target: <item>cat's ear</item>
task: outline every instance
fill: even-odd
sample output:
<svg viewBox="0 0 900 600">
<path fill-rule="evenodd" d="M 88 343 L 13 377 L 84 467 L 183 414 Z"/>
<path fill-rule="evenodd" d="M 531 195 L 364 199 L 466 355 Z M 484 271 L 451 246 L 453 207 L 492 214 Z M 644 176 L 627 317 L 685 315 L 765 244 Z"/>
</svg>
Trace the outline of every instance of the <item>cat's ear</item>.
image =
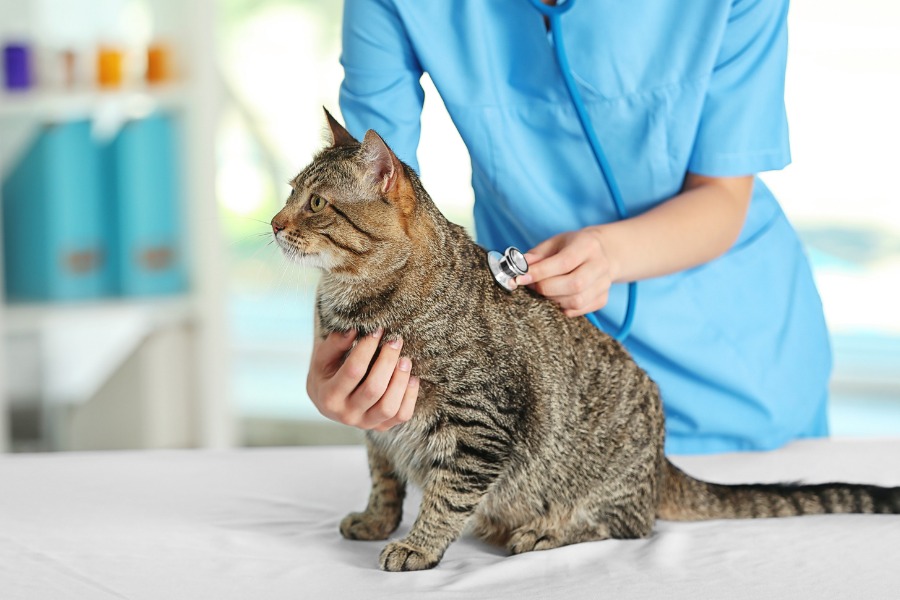
<svg viewBox="0 0 900 600">
<path fill-rule="evenodd" d="M 360 143 L 333 117 L 327 109 L 323 107 L 331 134 L 332 142 L 332 147 L 355 145 Z"/>
<path fill-rule="evenodd" d="M 381 192 L 387 194 L 394 188 L 401 171 L 401 166 L 399 161 L 381 137 L 373 130 L 367 130 L 362 145 L 362 155 L 367 163 L 369 172 L 376 183 L 380 183 Z"/>
</svg>

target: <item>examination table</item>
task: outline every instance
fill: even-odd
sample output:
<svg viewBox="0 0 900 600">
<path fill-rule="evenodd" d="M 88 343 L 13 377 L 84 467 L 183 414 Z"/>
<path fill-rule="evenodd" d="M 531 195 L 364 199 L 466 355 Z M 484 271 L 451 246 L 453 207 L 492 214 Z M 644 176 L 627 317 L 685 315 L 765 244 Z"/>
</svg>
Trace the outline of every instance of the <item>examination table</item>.
<svg viewBox="0 0 900 600">
<path fill-rule="evenodd" d="M 607 540 L 512 557 L 467 535 L 451 545 L 437 569 L 413 573 L 383 573 L 376 566 L 382 542 L 354 542 L 341 539 L 337 524 L 346 513 L 365 507 L 369 482 L 364 448 L 354 447 L 160 451 L 0 456 L 0 600 L 212 599 L 323 599 L 484 598 L 639 599 L 900 598 L 900 515 L 851 515 L 691 523 L 659 522 L 651 538 L 640 540 Z M 803 441 L 774 452 L 677 457 L 672 460 L 693 475 L 721 482 L 802 481 L 810 483 L 838 480 L 900 486 L 900 439 Z M 417 512 L 418 492 L 410 492 L 403 522 L 394 537 L 405 535 Z"/>
</svg>

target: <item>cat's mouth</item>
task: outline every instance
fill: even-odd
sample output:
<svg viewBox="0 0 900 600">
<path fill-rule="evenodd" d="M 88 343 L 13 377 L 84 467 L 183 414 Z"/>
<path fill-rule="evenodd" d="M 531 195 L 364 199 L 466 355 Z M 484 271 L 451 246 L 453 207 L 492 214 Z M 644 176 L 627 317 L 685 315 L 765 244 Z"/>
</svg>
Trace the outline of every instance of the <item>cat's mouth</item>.
<svg viewBox="0 0 900 600">
<path fill-rule="evenodd" d="M 303 267 L 309 267 L 322 269 L 328 271 L 333 265 L 333 258 L 326 252 L 310 252 L 299 247 L 295 241 L 285 238 L 280 231 L 274 237 L 277 244 L 285 257 Z"/>
<path fill-rule="evenodd" d="M 277 234 L 274 236 L 277 244 L 286 257 L 293 260 L 298 260 L 310 257 L 317 254 L 308 252 L 300 248 L 294 241 L 286 239 L 283 235 Z"/>
</svg>

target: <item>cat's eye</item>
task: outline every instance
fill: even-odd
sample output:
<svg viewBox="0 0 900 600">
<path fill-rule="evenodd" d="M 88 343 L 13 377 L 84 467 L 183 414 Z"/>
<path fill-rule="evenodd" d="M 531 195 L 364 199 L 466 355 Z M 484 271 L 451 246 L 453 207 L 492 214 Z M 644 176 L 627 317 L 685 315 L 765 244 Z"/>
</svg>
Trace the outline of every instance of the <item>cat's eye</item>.
<svg viewBox="0 0 900 600">
<path fill-rule="evenodd" d="M 309 206 L 311 211 L 315 213 L 320 211 L 326 207 L 327 201 L 323 198 L 316 194 L 310 195 Z"/>
</svg>

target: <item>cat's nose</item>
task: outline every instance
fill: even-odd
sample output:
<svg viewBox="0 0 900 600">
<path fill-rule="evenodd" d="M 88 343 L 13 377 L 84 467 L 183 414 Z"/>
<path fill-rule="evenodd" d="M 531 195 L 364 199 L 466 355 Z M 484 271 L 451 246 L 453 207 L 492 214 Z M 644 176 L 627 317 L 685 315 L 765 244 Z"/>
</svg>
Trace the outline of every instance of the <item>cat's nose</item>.
<svg viewBox="0 0 900 600">
<path fill-rule="evenodd" d="M 272 218 L 271 225 L 273 230 L 273 234 L 277 234 L 280 231 L 284 230 L 286 226 L 276 218 Z"/>
</svg>

